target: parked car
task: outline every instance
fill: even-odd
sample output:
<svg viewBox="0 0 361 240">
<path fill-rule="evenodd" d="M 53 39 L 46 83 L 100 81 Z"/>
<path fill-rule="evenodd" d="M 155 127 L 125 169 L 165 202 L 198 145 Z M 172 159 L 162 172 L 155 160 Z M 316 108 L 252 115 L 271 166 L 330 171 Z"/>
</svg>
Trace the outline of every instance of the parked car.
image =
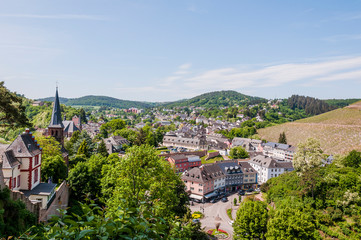
<svg viewBox="0 0 361 240">
<path fill-rule="evenodd" d="M 227 202 L 229 200 L 227 199 L 229 198 L 225 197 L 220 200 L 223 202 Z"/>
<path fill-rule="evenodd" d="M 249 188 L 248 190 L 247 188 L 247 192 L 253 192 L 255 190 L 253 188 Z"/>
<path fill-rule="evenodd" d="M 193 219 L 193 221 L 192 219 L 193 223 L 199 223 L 201 221 L 198 219 Z"/>
<path fill-rule="evenodd" d="M 210 203 L 216 203 L 217 201 L 217 199 L 212 199 L 211 198 Z"/>
<path fill-rule="evenodd" d="M 244 190 L 240 190 L 238 193 L 238 195 L 242 195 L 241 196 L 245 195 L 245 191 Z"/>
</svg>

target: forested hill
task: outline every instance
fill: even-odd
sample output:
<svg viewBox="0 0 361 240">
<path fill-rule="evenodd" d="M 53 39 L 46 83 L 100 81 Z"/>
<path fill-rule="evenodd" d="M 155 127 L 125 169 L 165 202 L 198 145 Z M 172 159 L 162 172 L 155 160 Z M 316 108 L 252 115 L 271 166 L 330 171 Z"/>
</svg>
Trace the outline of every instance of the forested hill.
<svg viewBox="0 0 361 240">
<path fill-rule="evenodd" d="M 228 90 L 230 91 L 218 91 L 206 93 L 192 98 L 163 104 L 162 106 L 171 107 L 193 106 L 196 107 L 224 107 L 237 105 L 252 104 L 256 104 L 262 102 L 266 102 L 267 100 L 262 98 L 250 96 L 245 95 L 238 92 Z"/>
<path fill-rule="evenodd" d="M 316 115 L 330 111 L 336 109 L 336 107 L 334 106 L 329 105 L 326 101 L 320 100 L 312 97 L 308 97 L 296 95 L 292 95 L 287 101 L 290 108 L 294 110 L 296 108 L 305 110 L 306 114 L 311 115 Z"/>
<path fill-rule="evenodd" d="M 60 102 L 63 104 L 71 106 L 79 105 L 84 106 L 103 106 L 119 108 L 129 108 L 133 107 L 138 108 L 146 108 L 151 107 L 156 105 L 156 103 L 144 102 L 137 101 L 123 100 L 111 97 L 103 96 L 98 96 L 88 95 L 90 96 L 86 96 L 78 98 L 60 98 Z M 47 98 L 39 99 L 37 100 L 46 101 L 54 101 L 54 97 L 51 97 Z"/>
</svg>

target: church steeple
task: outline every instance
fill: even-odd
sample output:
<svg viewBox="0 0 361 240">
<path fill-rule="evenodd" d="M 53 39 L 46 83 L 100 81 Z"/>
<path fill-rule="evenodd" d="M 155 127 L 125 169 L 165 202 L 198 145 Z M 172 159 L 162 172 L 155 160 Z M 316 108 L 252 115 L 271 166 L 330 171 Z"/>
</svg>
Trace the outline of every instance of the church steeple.
<svg viewBox="0 0 361 240">
<path fill-rule="evenodd" d="M 48 127 L 51 128 L 64 128 L 64 126 L 62 122 L 61 113 L 60 103 L 58 95 L 58 86 L 56 89 L 56 93 L 54 102 L 52 114 L 50 123 Z"/>
<path fill-rule="evenodd" d="M 58 95 L 58 88 L 56 88 L 56 92 L 53 109 L 50 123 L 48 127 L 48 135 L 49 135 L 53 137 L 62 145 L 64 144 L 64 126 L 62 122 L 61 113 L 60 103 Z"/>
</svg>

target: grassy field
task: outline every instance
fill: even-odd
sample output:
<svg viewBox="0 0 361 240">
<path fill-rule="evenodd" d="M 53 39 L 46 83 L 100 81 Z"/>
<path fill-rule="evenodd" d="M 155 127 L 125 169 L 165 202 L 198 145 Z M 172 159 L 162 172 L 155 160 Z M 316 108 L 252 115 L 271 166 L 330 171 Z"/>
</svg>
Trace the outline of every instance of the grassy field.
<svg viewBox="0 0 361 240">
<path fill-rule="evenodd" d="M 329 112 L 316 116 L 267 128 L 258 130 L 258 132 L 261 138 L 270 141 L 277 142 L 280 134 L 285 131 L 288 143 L 292 145 L 296 145 L 300 142 L 304 142 L 307 138 L 312 137 L 319 140 L 325 153 L 330 154 L 344 154 L 354 149 L 361 151 L 361 102 L 358 102 L 347 107 Z"/>
</svg>

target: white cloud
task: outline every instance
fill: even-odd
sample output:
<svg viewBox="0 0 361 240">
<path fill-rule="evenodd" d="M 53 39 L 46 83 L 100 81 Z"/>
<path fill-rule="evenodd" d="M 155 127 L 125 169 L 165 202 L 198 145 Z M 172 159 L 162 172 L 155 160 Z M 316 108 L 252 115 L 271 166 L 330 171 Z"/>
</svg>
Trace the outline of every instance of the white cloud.
<svg viewBox="0 0 361 240">
<path fill-rule="evenodd" d="M 22 18 L 39 19 L 54 19 L 73 20 L 106 20 L 108 19 L 102 16 L 91 15 L 71 14 L 60 14 L 50 15 L 32 14 L 0 14 L 0 17 Z"/>
<path fill-rule="evenodd" d="M 342 80 L 342 77 L 347 80 L 346 72 L 353 72 L 355 68 L 361 68 L 361 57 L 351 57 L 353 58 L 348 58 L 319 62 L 282 64 L 264 67 L 265 68 L 248 70 L 233 68 L 226 68 L 210 70 L 187 79 L 184 79 L 185 85 L 193 89 L 204 89 L 205 86 L 211 89 L 237 89 L 247 87 L 274 87 L 297 81 L 303 81 L 303 83 L 324 78 L 323 81 L 328 77 L 339 74 L 339 80 Z"/>
</svg>

